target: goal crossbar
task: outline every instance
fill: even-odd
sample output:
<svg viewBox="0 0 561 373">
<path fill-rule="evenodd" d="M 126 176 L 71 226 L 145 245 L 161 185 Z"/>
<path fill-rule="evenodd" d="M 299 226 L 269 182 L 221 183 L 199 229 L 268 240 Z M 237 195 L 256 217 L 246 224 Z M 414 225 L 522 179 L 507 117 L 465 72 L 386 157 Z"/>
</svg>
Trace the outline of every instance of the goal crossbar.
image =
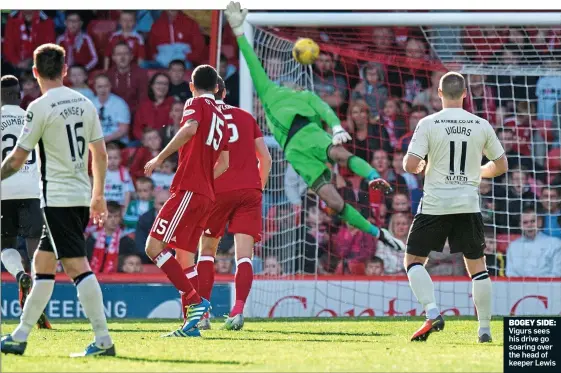
<svg viewBox="0 0 561 373">
<path fill-rule="evenodd" d="M 344 13 L 340 12 L 294 13 L 279 13 L 253 12 L 248 14 L 244 27 L 245 35 L 252 46 L 253 42 L 253 27 L 314 26 L 320 27 L 335 26 L 420 26 L 455 26 L 459 27 L 472 25 L 485 26 L 556 26 L 561 25 L 561 12 L 420 12 L 416 13 L 396 12 L 366 12 Z M 240 55 L 240 107 L 253 114 L 253 86 L 248 68 L 242 55 Z"/>
<path fill-rule="evenodd" d="M 417 13 L 395 12 L 333 13 L 322 12 L 314 13 L 273 13 L 257 12 L 248 14 L 247 22 L 255 26 L 266 26 L 270 27 L 279 26 L 420 26 L 466 26 L 475 24 L 479 26 L 549 26 L 561 24 L 561 12 L 427 12 Z"/>
</svg>

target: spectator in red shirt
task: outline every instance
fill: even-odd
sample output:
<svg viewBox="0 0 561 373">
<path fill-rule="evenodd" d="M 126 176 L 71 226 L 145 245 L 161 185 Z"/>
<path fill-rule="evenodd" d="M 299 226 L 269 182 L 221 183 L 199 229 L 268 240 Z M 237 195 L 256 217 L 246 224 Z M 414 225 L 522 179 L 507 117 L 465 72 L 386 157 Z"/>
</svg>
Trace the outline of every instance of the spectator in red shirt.
<svg viewBox="0 0 561 373">
<path fill-rule="evenodd" d="M 66 22 L 65 20 L 66 29 L 65 33 L 57 38 L 56 43 L 65 48 L 66 52 L 66 63 L 68 66 L 72 66 L 76 64 L 82 65 L 89 71 L 95 68 L 98 62 L 98 57 L 94 43 L 91 37 L 86 33 L 82 31 L 83 22 L 79 13 L 75 11 L 67 11 L 66 14 Z"/>
<path fill-rule="evenodd" d="M 401 109 L 400 100 L 396 98 L 389 98 L 385 103 L 382 113 L 381 117 L 381 121 L 389 136 L 389 138 L 392 148 L 394 148 L 398 145 L 398 141 L 407 131 L 405 120 L 402 114 Z"/>
<path fill-rule="evenodd" d="M 347 225 L 341 227 L 334 239 L 335 254 L 341 259 L 337 272 L 348 273 L 352 273 L 360 270 L 361 266 L 364 274 L 364 263 L 370 258 L 375 255 L 377 242 L 376 238 L 361 231 L 347 224 Z M 362 262 L 362 266 L 358 265 Z"/>
<path fill-rule="evenodd" d="M 116 45 L 121 42 L 126 42 L 131 49 L 133 58 L 133 62 L 140 64 L 146 58 L 145 53 L 145 45 L 143 36 L 135 31 L 136 21 L 136 11 L 132 10 L 122 10 L 120 14 L 119 23 L 121 29 L 113 33 L 110 37 L 105 50 L 104 65 L 105 71 L 109 68 L 113 51 Z"/>
<path fill-rule="evenodd" d="M 22 89 L 22 93 L 23 97 L 21 101 L 20 106 L 22 109 L 26 110 L 28 105 L 33 101 L 41 96 L 40 88 L 36 79 L 30 74 L 26 74 L 21 77 L 20 82 Z"/>
<path fill-rule="evenodd" d="M 158 129 L 169 125 L 169 114 L 174 98 L 168 95 L 169 91 L 170 79 L 166 73 L 157 73 L 151 78 L 148 91 L 148 98 L 141 102 L 136 112 L 133 127 L 133 138 L 141 140 L 144 128 L 148 127 Z"/>
<path fill-rule="evenodd" d="M 23 10 L 11 13 L 7 21 L 3 37 L 3 48 L 2 50 L 3 58 L 14 67 L 21 70 L 30 70 L 33 63 L 33 52 L 39 46 L 46 43 L 51 43 L 55 41 L 55 33 L 54 22 L 42 11 Z"/>
<path fill-rule="evenodd" d="M 150 57 L 157 62 L 160 67 L 167 67 L 172 60 L 179 59 L 186 61 L 187 68 L 192 68 L 209 58 L 203 55 L 205 47 L 205 41 L 197 22 L 187 16 L 183 12 L 176 10 L 167 10 L 162 13 L 158 19 L 153 25 L 149 35 Z"/>
<path fill-rule="evenodd" d="M 162 149 L 162 139 L 158 130 L 154 128 L 146 127 L 143 132 L 142 143 L 142 147 L 139 148 L 134 155 L 132 163 L 130 167 L 130 174 L 134 182 L 139 177 L 144 176 L 144 167 L 146 163 L 159 154 Z"/>
<path fill-rule="evenodd" d="M 112 54 L 113 66 L 106 72 L 111 81 L 112 89 L 114 93 L 125 100 L 129 106 L 132 116 L 135 113 L 139 103 L 147 97 L 148 79 L 146 71 L 140 68 L 136 64 L 132 64 L 132 52 L 130 46 L 125 42 L 119 42 L 113 49 L 113 56 Z"/>
<path fill-rule="evenodd" d="M 185 103 L 180 101 L 174 101 L 171 106 L 170 113 L 170 119 L 169 124 L 162 129 L 160 134 L 163 142 L 164 148 L 168 144 L 175 135 L 179 129 L 181 120 L 183 115 L 183 111 Z"/>
<path fill-rule="evenodd" d="M 419 121 L 423 118 L 429 115 L 429 111 L 425 106 L 421 105 L 415 105 L 412 109 L 408 119 L 409 125 L 409 131 L 398 140 L 398 144 L 396 149 L 400 150 L 405 153 L 408 151 L 408 148 L 416 127 Z"/>
</svg>

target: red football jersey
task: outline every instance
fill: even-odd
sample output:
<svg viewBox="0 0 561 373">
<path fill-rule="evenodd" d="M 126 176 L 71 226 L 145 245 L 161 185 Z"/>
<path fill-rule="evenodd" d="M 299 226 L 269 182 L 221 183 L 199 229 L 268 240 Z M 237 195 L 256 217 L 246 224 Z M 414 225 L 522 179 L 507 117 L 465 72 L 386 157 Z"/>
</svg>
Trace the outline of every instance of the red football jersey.
<svg viewBox="0 0 561 373">
<path fill-rule="evenodd" d="M 256 121 L 252 115 L 245 110 L 225 104 L 221 101 L 216 101 L 225 117 L 230 137 L 229 144 L 230 153 L 229 166 L 228 170 L 215 180 L 215 192 L 218 193 L 235 190 L 246 189 L 261 189 L 261 182 L 255 148 L 255 139 L 264 137 Z"/>
<path fill-rule="evenodd" d="M 187 100 L 180 126 L 184 125 L 190 119 L 196 120 L 199 124 L 195 135 L 184 145 L 179 150 L 179 157 L 178 168 L 171 185 L 170 192 L 178 190 L 186 190 L 207 196 L 214 202 L 214 167 L 221 151 L 228 150 L 229 133 L 226 126 L 226 120 L 216 104 L 212 95 L 204 95 Z"/>
</svg>

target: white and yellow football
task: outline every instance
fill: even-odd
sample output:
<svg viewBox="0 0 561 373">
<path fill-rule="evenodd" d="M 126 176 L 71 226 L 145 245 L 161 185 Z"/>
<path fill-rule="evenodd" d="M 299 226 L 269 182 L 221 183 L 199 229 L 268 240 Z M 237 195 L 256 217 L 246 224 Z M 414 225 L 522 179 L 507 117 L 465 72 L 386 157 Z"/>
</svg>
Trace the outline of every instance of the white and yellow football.
<svg viewBox="0 0 561 373">
<path fill-rule="evenodd" d="M 292 52 L 293 58 L 299 63 L 303 65 L 309 65 L 313 63 L 317 58 L 319 54 L 320 50 L 318 44 L 310 38 L 299 38 L 295 43 Z"/>
</svg>

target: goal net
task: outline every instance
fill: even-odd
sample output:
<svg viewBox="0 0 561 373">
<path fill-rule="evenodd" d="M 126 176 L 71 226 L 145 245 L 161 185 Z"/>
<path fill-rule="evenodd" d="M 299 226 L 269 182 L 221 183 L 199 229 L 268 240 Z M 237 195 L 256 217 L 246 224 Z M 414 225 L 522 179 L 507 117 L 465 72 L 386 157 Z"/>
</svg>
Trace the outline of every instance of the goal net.
<svg viewBox="0 0 561 373">
<path fill-rule="evenodd" d="M 329 103 L 354 138 L 346 147 L 354 154 L 368 160 L 395 188 L 391 196 L 369 191 L 365 182 L 344 167 L 333 167 L 333 181 L 345 200 L 375 224 L 388 228 L 396 237 L 405 240 L 422 195 L 423 177 L 403 173 L 401 162 L 417 123 L 421 118 L 442 108 L 437 92 L 438 80 L 448 70 L 461 72 L 466 78 L 468 94 L 463 108 L 490 121 L 506 151 L 510 170 L 505 176 L 483 181 L 480 189 L 482 213 L 486 227 L 486 260 L 491 275 L 495 276 L 494 314 L 514 314 L 559 313 L 561 309 L 561 231 L 560 227 L 561 184 L 560 128 L 561 124 L 561 27 L 479 26 L 349 27 L 256 27 L 252 29 L 254 47 L 271 79 L 279 84 L 293 84 L 313 90 Z M 349 228 L 335 216 L 330 216 L 286 161 L 281 150 L 271 137 L 267 137 L 274 159 L 269 186 L 264 194 L 264 225 L 263 242 L 257 250 L 264 263 L 262 276 L 255 283 L 246 310 L 252 316 L 344 316 L 419 315 L 423 312 L 410 290 L 403 267 L 403 255 Z M 475 313 L 471 297 L 471 282 L 465 270 L 461 254 L 451 254 L 447 243 L 442 253 L 431 252 L 427 268 L 433 277 L 439 305 L 450 314 L 471 315 Z M 300 37 L 309 37 L 319 43 L 322 52 L 313 67 L 304 67 L 294 61 L 291 54 L 293 42 Z M 254 97 L 252 108 L 266 136 L 270 136 L 258 98 Z"/>
</svg>

